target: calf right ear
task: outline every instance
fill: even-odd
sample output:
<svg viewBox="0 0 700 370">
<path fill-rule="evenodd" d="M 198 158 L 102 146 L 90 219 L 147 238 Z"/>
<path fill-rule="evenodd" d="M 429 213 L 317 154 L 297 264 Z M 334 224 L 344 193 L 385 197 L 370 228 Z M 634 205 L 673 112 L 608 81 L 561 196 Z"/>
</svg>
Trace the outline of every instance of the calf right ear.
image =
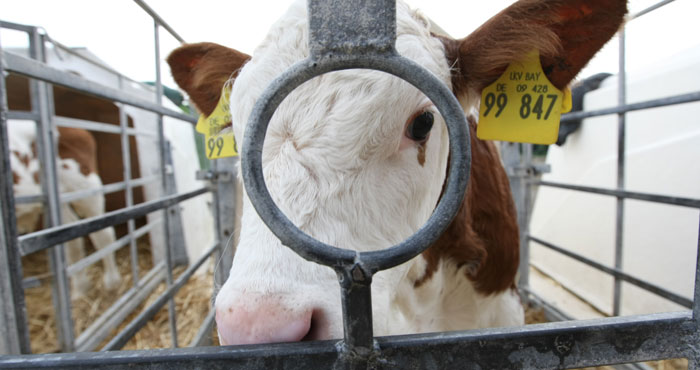
<svg viewBox="0 0 700 370">
<path fill-rule="evenodd" d="M 197 43 L 184 45 L 176 49 L 168 56 L 167 61 L 170 66 L 173 77 L 179 86 L 189 94 L 191 100 L 202 114 L 207 115 L 212 113 L 219 101 L 224 84 L 235 77 L 240 69 L 250 58 L 247 54 L 213 43 Z"/>
</svg>

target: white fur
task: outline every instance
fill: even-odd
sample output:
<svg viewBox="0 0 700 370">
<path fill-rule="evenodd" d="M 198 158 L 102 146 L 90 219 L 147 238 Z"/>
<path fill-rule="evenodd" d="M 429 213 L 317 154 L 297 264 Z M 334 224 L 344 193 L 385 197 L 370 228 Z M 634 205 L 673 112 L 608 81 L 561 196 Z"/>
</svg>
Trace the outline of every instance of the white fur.
<svg viewBox="0 0 700 370">
<path fill-rule="evenodd" d="M 41 185 L 35 181 L 34 175 L 40 171 L 39 162 L 32 151 L 32 144 L 36 139 L 36 130 L 34 122 L 30 121 L 10 120 L 7 125 L 8 129 L 10 157 L 12 172 L 19 177 L 19 182 L 13 186 L 15 196 L 42 194 Z M 59 192 L 63 193 L 84 190 L 102 188 L 102 181 L 97 174 L 93 173 L 86 176 L 80 172 L 80 165 L 73 159 L 59 158 L 56 164 Z M 67 203 L 61 204 L 61 219 L 64 224 L 76 222 L 83 218 L 99 216 L 105 212 L 105 200 L 103 194 L 96 194 L 91 196 Z M 19 204 L 15 207 L 18 229 L 21 234 L 36 231 L 37 225 L 42 215 L 42 203 Z M 117 288 L 120 283 L 121 279 L 113 254 L 108 254 L 103 260 L 105 271 L 103 278 L 105 288 L 111 290 Z M 112 226 L 89 234 L 92 244 L 99 249 L 105 247 L 117 240 Z M 74 297 L 83 296 L 91 286 L 89 278 L 84 270 L 76 274 L 71 281 L 73 287 L 72 292 Z M 84 243 L 81 237 L 67 242 L 67 250 L 68 262 L 73 263 L 84 257 Z M 23 158 L 29 158 L 28 166 L 14 153 L 18 154 Z"/>
<path fill-rule="evenodd" d="M 263 150 L 263 166 L 266 183 L 276 204 L 300 229 L 319 240 L 338 247 L 361 251 L 378 250 L 397 244 L 418 230 L 430 216 L 439 198 L 445 176 L 448 141 L 443 119 L 423 94 L 406 82 L 379 71 L 350 70 L 325 74 L 298 87 L 281 104 L 270 122 Z M 486 298 L 475 292 L 470 282 L 448 264 L 443 263 L 433 278 L 420 289 L 413 289 L 413 283 L 424 270 L 425 261 L 419 257 L 406 264 L 377 274 L 372 281 L 375 335 L 446 330 L 522 323 L 508 293 Z M 343 336 L 338 282 L 333 270 L 306 261 L 281 244 L 258 217 L 248 198 L 244 196 L 240 238 L 229 278 L 218 294 L 216 308 L 223 311 L 231 305 L 254 306 L 246 297 L 252 295 L 280 295 L 289 308 L 309 307 L 321 308 L 328 326 L 327 337 L 337 338 Z M 234 136 L 241 139 L 253 106 L 265 87 L 292 64 L 308 57 L 306 2 L 298 0 L 274 26 L 234 82 L 231 95 Z M 442 44 L 430 35 L 428 21 L 399 1 L 397 5 L 398 52 L 420 64 L 450 86 L 450 72 Z M 417 145 L 401 146 L 405 125 L 411 116 L 427 105 L 436 118 L 426 149 L 424 165 L 419 164 Z"/>
</svg>

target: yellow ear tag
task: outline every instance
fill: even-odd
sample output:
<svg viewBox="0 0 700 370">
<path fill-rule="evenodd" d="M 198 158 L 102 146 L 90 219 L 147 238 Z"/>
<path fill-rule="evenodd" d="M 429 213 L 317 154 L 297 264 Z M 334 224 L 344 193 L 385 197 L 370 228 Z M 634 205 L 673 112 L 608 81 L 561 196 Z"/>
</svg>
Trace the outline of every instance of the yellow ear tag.
<svg viewBox="0 0 700 370">
<path fill-rule="evenodd" d="M 229 100 L 230 92 L 228 89 L 224 89 L 220 99 L 214 111 L 208 116 L 201 115 L 196 126 L 196 131 L 205 135 L 206 156 L 210 159 L 217 159 L 217 158 L 238 156 L 237 147 L 231 124 L 232 120 L 230 112 Z"/>
<path fill-rule="evenodd" d="M 557 89 L 548 79 L 542 69 L 538 50 L 532 50 L 523 61 L 511 63 L 503 74 L 495 82 L 483 89 L 481 99 L 477 137 L 484 140 L 498 140 L 516 142 L 524 142 L 538 144 L 553 144 L 557 139 L 561 114 L 572 110 L 571 94 L 568 88 L 563 92 Z"/>
</svg>

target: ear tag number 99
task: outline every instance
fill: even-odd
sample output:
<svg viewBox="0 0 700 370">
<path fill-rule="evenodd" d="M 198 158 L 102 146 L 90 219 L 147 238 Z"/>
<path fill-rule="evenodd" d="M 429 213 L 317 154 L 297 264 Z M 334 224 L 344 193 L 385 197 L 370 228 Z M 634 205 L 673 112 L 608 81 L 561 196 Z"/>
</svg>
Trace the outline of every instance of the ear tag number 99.
<svg viewBox="0 0 700 370">
<path fill-rule="evenodd" d="M 201 115 L 196 126 L 196 131 L 205 134 L 206 154 L 209 159 L 237 156 L 238 152 L 231 125 L 231 116 L 229 106 L 229 99 L 230 91 L 224 90 L 216 107 L 212 113 L 208 116 Z"/>
<path fill-rule="evenodd" d="M 499 140 L 517 142 L 526 142 L 538 144 L 552 144 L 557 140 L 560 116 L 571 109 L 571 95 L 568 89 L 563 92 L 557 89 L 547 78 L 541 68 L 538 51 L 534 50 L 522 61 L 511 63 L 500 78 L 482 90 L 479 123 L 477 129 L 477 135 L 480 139 L 489 140 Z"/>
</svg>

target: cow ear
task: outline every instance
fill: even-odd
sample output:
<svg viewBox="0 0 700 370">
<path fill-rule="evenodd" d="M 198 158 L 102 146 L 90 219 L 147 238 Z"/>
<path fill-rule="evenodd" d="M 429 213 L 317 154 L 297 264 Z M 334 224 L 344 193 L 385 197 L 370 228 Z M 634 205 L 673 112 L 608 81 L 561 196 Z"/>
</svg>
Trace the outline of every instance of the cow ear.
<svg viewBox="0 0 700 370">
<path fill-rule="evenodd" d="M 173 77 L 178 85 L 189 94 L 191 100 L 202 114 L 208 115 L 212 113 L 220 99 L 222 88 L 227 81 L 235 77 L 240 69 L 250 58 L 247 54 L 213 43 L 198 43 L 184 45 L 176 49 L 168 56 L 167 61 L 170 66 Z"/>
<path fill-rule="evenodd" d="M 515 3 L 492 18 L 466 38 L 459 40 L 442 38 L 448 58 L 453 66 L 458 70 L 453 76 L 453 87 L 458 97 L 469 92 L 479 92 L 500 77 L 510 63 L 520 60 L 535 48 L 539 51 L 541 64 L 546 75 L 556 88 L 563 89 L 572 80 L 596 53 L 619 29 L 627 12 L 626 0 L 522 0 Z"/>
</svg>

